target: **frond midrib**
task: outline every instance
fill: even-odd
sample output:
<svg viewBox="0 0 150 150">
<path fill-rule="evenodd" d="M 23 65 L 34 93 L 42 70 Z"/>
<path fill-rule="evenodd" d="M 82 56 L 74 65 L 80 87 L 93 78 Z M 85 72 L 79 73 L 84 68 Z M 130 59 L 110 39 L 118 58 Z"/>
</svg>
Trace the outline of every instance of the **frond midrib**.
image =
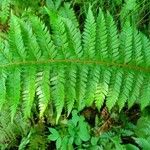
<svg viewBox="0 0 150 150">
<path fill-rule="evenodd" d="M 89 60 L 73 59 L 47 59 L 49 60 L 28 61 L 13 62 L 11 63 L 6 64 L 2 64 L 1 63 L 0 68 L 8 68 L 20 66 L 24 66 L 28 65 L 26 66 L 37 65 L 44 65 L 54 63 L 52 64 L 57 63 L 68 63 L 75 64 L 90 65 L 90 64 L 93 65 L 102 65 L 108 67 L 114 67 L 126 69 L 131 70 L 137 71 L 141 71 L 147 73 L 149 73 L 150 71 L 150 67 L 136 66 L 137 65 L 127 64 L 123 64 L 115 62 L 111 62 L 96 60 Z"/>
</svg>

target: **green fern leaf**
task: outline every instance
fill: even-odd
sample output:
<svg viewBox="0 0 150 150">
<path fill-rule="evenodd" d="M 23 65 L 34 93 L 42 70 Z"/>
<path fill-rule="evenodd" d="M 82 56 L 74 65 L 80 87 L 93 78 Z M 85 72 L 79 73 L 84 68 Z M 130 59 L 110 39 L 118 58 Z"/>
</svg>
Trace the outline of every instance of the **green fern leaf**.
<svg viewBox="0 0 150 150">
<path fill-rule="evenodd" d="M 95 19 L 91 10 L 91 8 L 89 8 L 87 15 L 87 16 L 84 29 L 83 36 L 83 50 L 84 56 L 86 59 L 90 58 L 94 58 L 95 54 L 95 50 L 96 36 L 96 26 Z"/>
<path fill-rule="evenodd" d="M 28 14 L 26 17 L 20 18 L 12 14 L 10 20 L 9 31 L 4 40 L 0 39 L 0 84 L 1 82 L 0 104 L 1 110 L 7 102 L 11 111 L 11 119 L 12 121 L 20 105 L 22 106 L 22 110 L 25 118 L 29 118 L 31 115 L 32 105 L 37 104 L 39 108 L 39 115 L 41 119 L 44 115 L 50 104 L 56 115 L 56 122 L 57 124 L 64 108 L 67 109 L 68 116 L 74 107 L 81 111 L 86 106 L 91 106 L 94 102 L 99 111 L 106 99 L 106 107 L 110 110 L 117 104 L 120 110 L 124 107 L 127 101 L 128 106 L 130 107 L 136 102 L 140 103 L 142 110 L 149 104 L 149 81 L 150 63 L 149 59 L 150 55 L 150 42 L 148 38 L 140 32 L 134 28 L 128 23 L 124 24 L 122 31 L 118 32 L 113 18 L 109 13 L 105 14 L 100 8 L 97 19 L 93 14 L 90 6 L 89 8 L 85 22 L 83 31 L 80 31 L 74 12 L 67 4 L 63 9 L 62 6 L 59 12 L 54 9 L 45 8 L 50 18 L 50 24 L 46 26 L 43 21 L 36 16 Z M 34 101 L 37 94 L 38 102 Z"/>
<path fill-rule="evenodd" d="M 15 61 L 20 60 L 25 61 L 26 55 L 25 47 L 24 45 L 22 36 L 21 31 L 20 25 L 17 17 L 13 15 L 11 16 L 10 25 L 9 37 L 10 51 L 12 52 L 13 60 L 11 61 Z"/>
<path fill-rule="evenodd" d="M 76 28 L 74 24 L 69 20 L 67 19 L 63 19 L 65 24 L 66 24 L 66 29 L 68 40 L 68 44 L 70 45 L 68 45 L 71 52 L 71 54 L 70 58 L 74 59 L 81 58 L 83 54 L 81 42 L 81 34 L 78 28 Z"/>
<path fill-rule="evenodd" d="M 57 55 L 58 59 L 65 58 L 69 58 L 71 54 L 72 53 L 68 50 L 68 46 L 67 35 L 64 23 L 61 17 L 56 14 L 53 14 L 53 11 L 50 15 L 51 23 L 52 31 L 53 35 L 52 38 L 54 41 L 55 47 L 56 45 L 56 50 L 58 51 L 59 55 Z"/>
<path fill-rule="evenodd" d="M 18 68 L 14 68 L 9 75 L 8 80 L 7 86 L 8 86 L 7 94 L 7 98 L 10 103 L 10 110 L 11 118 L 11 122 L 13 122 L 14 117 L 16 114 L 18 106 L 20 101 L 21 89 L 21 74 L 19 69 Z"/>
<path fill-rule="evenodd" d="M 132 90 L 133 78 L 134 77 L 132 72 L 127 72 L 127 71 L 122 75 L 124 76 L 122 84 L 122 88 L 121 88 L 118 100 L 117 104 L 118 102 L 119 110 L 120 110 L 124 107 L 126 102 L 127 102 L 128 98 L 130 99 L 129 96 L 130 91 Z"/>
<path fill-rule="evenodd" d="M 57 51 L 55 48 L 55 47 L 52 40 L 51 39 L 50 35 L 47 28 L 44 24 L 38 17 L 34 16 L 32 16 L 31 18 L 30 16 L 30 21 L 32 25 L 33 33 L 35 34 L 37 42 L 38 42 L 40 50 L 44 53 L 41 55 L 45 58 L 47 58 L 52 59 L 56 57 Z"/>
<path fill-rule="evenodd" d="M 136 65 L 141 65 L 143 60 L 142 55 L 142 47 L 141 40 L 141 36 L 138 32 L 137 30 L 133 30 L 133 39 L 132 44 L 133 42 L 132 46 L 133 44 L 132 49 L 132 62 Z"/>
<path fill-rule="evenodd" d="M 36 68 L 32 67 L 27 68 L 29 69 L 25 69 L 23 73 L 24 73 L 23 78 L 24 79 L 23 82 L 23 90 L 22 94 L 23 100 L 23 107 L 24 117 L 25 119 L 30 117 L 31 115 L 31 111 L 33 104 L 35 95 L 36 85 L 35 87 L 36 83 Z"/>
<path fill-rule="evenodd" d="M 77 71 L 77 67 L 73 65 L 70 65 L 69 68 L 66 69 L 66 75 L 65 73 L 66 77 L 65 86 L 66 84 L 65 88 L 66 86 L 65 91 L 65 99 L 67 106 L 67 115 L 68 117 L 70 113 L 73 108 L 76 98 L 76 85 Z"/>
<path fill-rule="evenodd" d="M 65 91 L 63 90 L 65 90 L 64 85 L 65 81 L 64 70 L 64 66 L 59 66 L 61 67 L 57 67 L 53 70 L 55 70 L 53 77 L 51 78 L 52 92 L 52 98 L 54 102 L 57 114 L 56 121 L 56 123 L 58 123 L 58 119 L 60 118 L 61 113 L 64 106 Z"/>
<path fill-rule="evenodd" d="M 149 60 L 150 56 L 150 41 L 145 35 L 141 34 L 141 38 L 142 50 L 143 61 L 144 61 L 142 66 L 146 65 L 145 66 L 145 67 L 149 67 L 150 65 L 150 58 Z"/>
<path fill-rule="evenodd" d="M 144 81 L 145 85 L 144 84 L 143 89 L 141 93 L 142 93 L 141 97 L 140 98 L 141 109 L 143 110 L 147 105 L 148 107 L 149 102 L 150 104 L 150 98 L 149 100 L 150 95 L 150 91 L 149 93 L 150 87 L 150 82 L 149 84 L 150 79 L 148 75 L 145 82 Z"/>
<path fill-rule="evenodd" d="M 41 51 L 38 43 L 36 38 L 30 25 L 29 24 L 22 21 L 22 23 L 20 20 L 20 23 L 22 34 L 23 39 L 24 43 L 27 53 L 27 60 L 39 60 L 41 57 Z"/>
<path fill-rule="evenodd" d="M 95 102 L 96 106 L 98 109 L 99 111 L 100 109 L 104 103 L 104 101 L 107 95 L 110 81 L 111 75 L 111 71 L 113 70 L 109 69 L 105 69 L 104 67 L 101 67 L 100 74 L 100 78 L 99 83 L 96 90 L 95 95 Z"/>
<path fill-rule="evenodd" d="M 77 100 L 78 110 L 82 110 L 84 108 L 85 104 L 84 100 L 86 92 L 86 87 L 88 79 L 88 72 L 89 68 L 84 66 L 80 66 L 78 70 L 78 76 L 79 78 L 77 80 L 76 90 L 76 94 Z"/>
<path fill-rule="evenodd" d="M 109 60 L 108 61 L 116 62 L 119 58 L 119 41 L 118 37 L 117 28 L 114 21 L 112 17 L 109 13 L 107 13 L 106 20 L 106 25 L 108 34 L 107 39 L 107 49 L 109 57 Z"/>
<path fill-rule="evenodd" d="M 37 87 L 36 92 L 38 96 L 39 101 L 40 119 L 43 115 L 43 114 L 45 111 L 48 105 L 48 103 L 50 100 L 50 88 L 49 81 L 50 75 L 50 71 L 49 67 L 45 66 L 41 68 L 43 69 L 41 70 L 45 70 L 44 71 L 38 72 L 37 77 L 36 85 Z"/>
<path fill-rule="evenodd" d="M 114 106 L 118 99 L 120 90 L 122 83 L 123 74 L 123 70 L 120 69 L 120 71 L 116 70 L 113 70 L 114 73 L 113 74 L 111 78 L 110 84 L 107 97 L 106 100 L 106 106 L 107 106 L 109 110 L 111 110 L 113 106 Z"/>
<path fill-rule="evenodd" d="M 90 106 L 92 105 L 94 101 L 94 97 L 95 91 L 97 87 L 99 82 L 100 70 L 98 66 L 92 66 L 94 67 L 90 67 L 90 72 L 88 77 L 88 81 L 86 89 L 85 102 L 86 100 L 86 106 Z"/>
<path fill-rule="evenodd" d="M 65 18 L 67 18 L 73 23 L 76 28 L 80 27 L 79 26 L 79 23 L 78 22 L 74 11 L 71 7 L 69 3 L 65 3 L 63 7 L 61 7 L 59 11 L 59 15 L 60 15 Z"/>
<path fill-rule="evenodd" d="M 96 54 L 97 54 L 99 59 L 102 60 L 104 60 L 108 58 L 107 43 L 107 34 L 106 23 L 104 15 L 102 11 L 103 10 L 99 10 L 99 12 L 96 22 Z"/>
<path fill-rule="evenodd" d="M 140 73 L 134 73 L 134 78 L 131 92 L 130 92 L 128 100 L 128 104 L 129 108 L 135 103 L 140 94 L 140 89 L 142 89 L 143 85 L 144 79 L 143 75 Z"/>
<path fill-rule="evenodd" d="M 0 84 L 1 82 L 0 91 L 0 112 L 2 108 L 6 101 L 6 84 L 5 86 L 6 82 L 6 75 L 4 71 L 2 69 L 0 72 Z"/>
<path fill-rule="evenodd" d="M 125 64 L 130 62 L 132 58 L 132 29 L 129 24 L 126 24 L 123 28 L 123 29 L 120 35 L 120 52 L 121 56 L 120 61 Z"/>
</svg>

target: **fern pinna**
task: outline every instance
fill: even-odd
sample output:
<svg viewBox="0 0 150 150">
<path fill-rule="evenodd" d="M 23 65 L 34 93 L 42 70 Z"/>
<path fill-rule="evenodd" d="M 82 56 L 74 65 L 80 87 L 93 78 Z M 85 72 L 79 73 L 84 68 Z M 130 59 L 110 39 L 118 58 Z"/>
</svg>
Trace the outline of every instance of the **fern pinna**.
<svg viewBox="0 0 150 150">
<path fill-rule="evenodd" d="M 46 109 L 52 109 L 48 106 L 52 105 L 57 115 L 56 120 L 57 123 L 62 111 L 64 107 L 67 111 L 68 116 L 74 107 L 80 110 L 95 103 L 96 107 L 100 109 L 106 99 L 106 106 L 110 111 L 114 105 L 118 105 L 120 110 L 124 107 L 126 101 L 130 108 L 136 101 L 140 103 L 142 109 L 148 105 L 150 100 L 150 78 L 149 74 L 150 70 L 150 42 L 148 38 L 140 32 L 126 23 L 122 31 L 118 33 L 116 24 L 109 12 L 105 13 L 100 9 L 97 18 L 94 17 L 90 7 L 85 22 L 83 32 L 80 32 L 78 21 L 77 21 L 72 9 L 66 5 L 65 8 L 57 12 L 55 10 L 46 8 L 50 18 L 50 23 L 48 27 L 36 16 L 30 15 L 20 18 L 12 14 L 9 25 L 10 27 L 7 38 L 1 38 L 0 49 L 0 110 L 4 109 L 7 104 L 10 108 L 10 111 L 12 122 L 15 115 L 20 108 L 23 113 L 25 118 L 29 118 L 31 114 L 31 110 L 34 104 L 38 103 L 40 119 L 43 116 Z"/>
</svg>

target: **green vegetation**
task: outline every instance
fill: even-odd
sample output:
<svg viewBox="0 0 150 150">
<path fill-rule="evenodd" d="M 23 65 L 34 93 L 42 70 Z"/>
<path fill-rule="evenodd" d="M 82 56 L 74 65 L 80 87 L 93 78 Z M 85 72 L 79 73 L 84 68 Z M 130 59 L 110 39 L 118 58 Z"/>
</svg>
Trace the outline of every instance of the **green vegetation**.
<svg viewBox="0 0 150 150">
<path fill-rule="evenodd" d="M 102 0 L 74 0 L 70 1 L 54 0 L 38 0 L 34 1 L 16 0 L 0 0 L 0 149 L 39 150 L 53 149 L 68 150 L 78 149 L 79 150 L 87 149 L 92 150 L 139 150 L 141 149 L 146 150 L 150 149 L 150 114 L 149 109 L 150 105 L 150 41 L 149 37 L 150 29 L 150 2 L 147 0 L 116 0 L 112 1 Z"/>
</svg>

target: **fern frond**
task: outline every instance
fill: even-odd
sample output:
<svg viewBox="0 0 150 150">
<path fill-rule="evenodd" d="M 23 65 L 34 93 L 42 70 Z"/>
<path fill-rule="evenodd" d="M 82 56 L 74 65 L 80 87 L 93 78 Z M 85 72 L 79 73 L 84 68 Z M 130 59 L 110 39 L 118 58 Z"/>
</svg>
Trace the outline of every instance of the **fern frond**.
<svg viewBox="0 0 150 150">
<path fill-rule="evenodd" d="M 98 55 L 98 59 L 103 60 L 104 60 L 108 58 L 107 43 L 107 34 L 106 23 L 104 15 L 101 9 L 100 8 L 99 12 L 96 22 L 96 54 Z"/>
<path fill-rule="evenodd" d="M 32 28 L 31 27 L 28 23 L 22 21 L 22 22 L 20 21 L 21 30 L 22 34 L 22 37 L 24 42 L 25 48 L 27 52 L 27 60 L 39 60 L 41 57 L 41 51 L 38 43 L 34 33 L 33 32 Z"/>
<path fill-rule="evenodd" d="M 71 54 L 72 53 L 68 50 L 68 46 L 67 35 L 64 23 L 61 17 L 56 14 L 53 12 L 51 12 L 50 15 L 51 22 L 52 32 L 53 34 L 52 38 L 54 41 L 55 47 L 56 45 L 56 50 L 58 51 L 59 55 L 57 55 L 58 59 L 65 58 L 69 58 Z"/>
<path fill-rule="evenodd" d="M 82 110 L 84 108 L 85 104 L 84 100 L 86 92 L 86 88 L 88 80 L 88 74 L 89 68 L 85 66 L 79 66 L 78 73 L 77 71 L 78 76 L 77 80 L 76 83 L 77 81 L 76 88 L 76 92 L 77 102 L 78 110 Z"/>
<path fill-rule="evenodd" d="M 2 69 L 0 69 L 0 84 L 1 82 L 0 91 L 0 112 L 3 106 L 6 101 L 6 81 L 7 77 L 6 72 Z M 5 52 L 4 54 L 5 49 L 4 45 L 5 46 L 3 41 L 4 40 L 0 39 L 0 50 L 1 54 L 0 52 L 1 55 L 0 56 L 1 60 L 0 61 L 6 63 L 7 62 L 7 59 L 5 57 Z M 6 62 L 5 61 L 6 59 Z"/>
<path fill-rule="evenodd" d="M 141 147 L 146 150 L 146 149 L 150 149 L 150 144 L 148 139 L 140 138 L 134 138 L 134 139 L 136 142 L 137 143 L 141 146 L 139 147 Z"/>
<path fill-rule="evenodd" d="M 58 67 L 57 67 L 54 69 L 53 76 L 51 79 L 52 91 L 52 99 L 54 103 L 56 110 L 57 115 L 56 119 L 56 123 L 58 123 L 58 120 L 60 116 L 64 106 L 65 91 L 65 87 L 64 82 L 65 84 L 65 78 L 64 74 L 65 76 L 64 70 L 64 66 L 60 66 Z"/>
<path fill-rule="evenodd" d="M 150 65 L 150 58 L 149 60 L 150 56 L 150 40 L 143 34 L 141 34 L 141 41 L 142 49 L 143 63 L 143 67 L 145 64 L 145 67 L 149 67 Z"/>
<path fill-rule="evenodd" d="M 17 17 L 12 14 L 10 22 L 10 23 L 9 39 L 10 51 L 12 54 L 12 58 L 13 60 L 11 61 L 15 61 L 20 60 L 25 61 L 26 55 L 25 47 L 24 45 L 22 36 L 21 31 L 20 25 Z"/>
<path fill-rule="evenodd" d="M 125 71 L 123 75 L 124 77 L 122 83 L 122 88 L 121 88 L 118 100 L 117 104 L 118 102 L 119 110 L 120 110 L 124 107 L 126 102 L 128 99 L 129 97 L 130 99 L 129 94 L 132 89 L 132 85 L 134 80 L 133 81 L 134 76 L 132 72 L 129 72 Z"/>
<path fill-rule="evenodd" d="M 138 72 L 134 73 L 134 77 L 132 86 L 132 90 L 131 90 L 129 95 L 128 98 L 128 104 L 129 108 L 135 103 L 137 99 L 140 95 L 140 89 L 142 89 L 144 81 L 144 78 L 142 74 L 140 73 L 136 73 Z"/>
<path fill-rule="evenodd" d="M 0 9 L 1 7 L 0 14 L 0 22 L 4 24 L 5 23 L 7 22 L 9 16 L 10 10 L 10 0 L 4 0 L 0 2 Z"/>
<path fill-rule="evenodd" d="M 6 101 L 6 75 L 4 71 L 2 69 L 0 72 L 0 84 L 1 82 L 0 91 L 0 112 L 3 106 Z"/>
<path fill-rule="evenodd" d="M 132 59 L 132 29 L 129 24 L 125 24 L 127 25 L 124 25 L 123 29 L 120 35 L 120 52 L 121 56 L 120 61 L 125 64 L 130 62 Z"/>
<path fill-rule="evenodd" d="M 10 28 L 6 39 L 0 43 L 0 81 L 1 85 L 0 96 L 0 106 L 2 110 L 5 103 L 9 103 L 11 114 L 11 121 L 18 110 L 18 106 L 22 106 L 23 113 L 25 118 L 30 118 L 32 107 L 34 103 L 38 104 L 40 119 L 44 116 L 49 105 L 54 105 L 53 110 L 55 110 L 56 118 L 56 124 L 64 108 L 67 108 L 67 114 L 69 115 L 74 106 L 80 110 L 95 103 L 96 106 L 100 111 L 105 99 L 107 108 L 110 110 L 117 104 L 120 110 L 126 105 L 126 101 L 130 108 L 136 102 L 140 103 L 142 109 L 148 105 L 149 105 L 149 83 L 150 63 L 149 59 L 150 53 L 150 42 L 148 38 L 140 32 L 128 24 L 125 24 L 120 34 L 115 24 L 115 22 L 110 13 L 105 14 L 100 10 L 97 18 L 95 19 L 90 7 L 88 11 L 83 31 L 81 32 L 75 20 L 75 16 L 70 7 L 66 5 L 66 9 L 62 10 L 65 14 L 60 14 L 53 9 L 49 11 L 50 21 L 50 25 L 47 27 L 37 16 L 29 15 L 26 19 L 18 17 L 12 14 L 10 20 Z M 68 17 L 66 14 L 67 9 L 71 13 Z M 36 94 L 38 102 L 34 102 Z M 73 19 L 69 17 L 74 15 Z"/>
<path fill-rule="evenodd" d="M 66 116 L 69 116 L 70 113 L 73 108 L 74 105 L 76 100 L 76 85 L 77 71 L 77 67 L 74 65 L 70 65 L 69 68 L 66 69 L 66 74 L 65 72 L 66 77 L 65 86 L 66 84 L 65 89 L 65 100 L 67 107 L 67 113 L 68 115 Z"/>
<path fill-rule="evenodd" d="M 92 105 L 94 101 L 94 97 L 95 91 L 98 85 L 99 81 L 100 72 L 100 68 L 97 66 L 92 66 L 91 68 L 90 66 L 90 71 L 89 73 L 87 85 L 86 90 L 85 100 L 86 106 L 90 106 Z"/>
<path fill-rule="evenodd" d="M 133 35 L 132 46 L 133 44 L 132 49 L 132 63 L 136 64 L 137 65 L 141 65 L 143 60 L 142 55 L 142 50 L 141 37 L 140 33 L 136 30 L 133 29 Z"/>
<path fill-rule="evenodd" d="M 23 90 L 22 95 L 23 103 L 23 107 L 22 105 L 23 109 L 24 117 L 25 119 L 31 117 L 31 111 L 34 101 L 35 94 L 36 88 L 36 68 L 32 67 L 28 67 L 30 68 L 24 70 L 23 73 L 24 73 L 23 76 Z"/>
<path fill-rule="evenodd" d="M 87 14 L 87 18 L 86 18 L 84 30 L 83 35 L 83 48 L 84 58 L 88 59 L 90 58 L 94 58 L 95 54 L 95 50 L 96 36 L 96 25 L 94 16 L 91 10 L 91 8 L 90 6 Z"/>
<path fill-rule="evenodd" d="M 59 15 L 60 15 L 65 18 L 67 18 L 73 23 L 76 28 L 80 27 L 79 26 L 79 23 L 78 22 L 74 11 L 71 7 L 69 3 L 65 3 L 63 7 L 61 7 L 59 11 Z"/>
<path fill-rule="evenodd" d="M 149 96 L 150 98 L 150 91 L 149 93 L 150 87 L 150 82 L 149 84 L 150 80 L 149 76 L 147 76 L 145 82 L 144 81 L 145 85 L 143 85 L 143 89 L 141 93 L 140 100 L 141 107 L 142 111 L 146 106 L 148 106 L 150 102 Z"/>
<path fill-rule="evenodd" d="M 36 94 L 37 92 L 39 102 L 40 118 L 44 115 L 43 114 L 45 111 L 48 105 L 48 103 L 50 100 L 50 95 L 51 97 L 50 90 L 49 80 L 50 76 L 50 71 L 49 67 L 45 66 L 43 68 L 42 66 L 42 70 L 40 73 L 39 71 L 37 75 L 37 79 L 36 83 L 37 81 L 36 85 L 37 83 L 36 87 L 37 85 Z"/>
<path fill-rule="evenodd" d="M 51 41 L 51 37 L 46 26 L 44 24 L 39 18 L 35 16 L 31 16 L 30 19 L 31 24 L 32 26 L 33 32 L 35 35 L 40 48 L 41 52 L 43 52 L 42 56 L 44 57 L 43 59 L 47 58 L 52 59 L 56 57 L 57 51 L 55 48 L 55 47 L 52 40 Z"/>
<path fill-rule="evenodd" d="M 122 85 L 123 74 L 123 70 L 120 69 L 119 71 L 115 69 L 114 68 L 110 83 L 108 91 L 108 94 L 106 100 L 106 106 L 107 106 L 109 110 L 111 110 L 113 106 L 114 106 L 118 99 L 120 90 Z"/>
<path fill-rule="evenodd" d="M 117 28 L 113 19 L 109 12 L 107 12 L 106 21 L 106 26 L 108 34 L 107 39 L 108 39 L 107 41 L 107 45 L 108 57 L 109 57 L 108 61 L 110 61 L 115 62 L 119 60 L 119 55 L 120 57 L 119 52 L 119 40 L 117 30 Z"/>
<path fill-rule="evenodd" d="M 96 106 L 98 109 L 99 111 L 102 106 L 107 95 L 110 82 L 111 76 L 111 74 L 112 70 L 110 69 L 106 69 L 103 67 L 101 67 L 100 74 L 99 84 L 98 84 L 95 94 L 95 102 Z"/>
<path fill-rule="evenodd" d="M 14 121 L 12 124 L 10 121 L 10 114 L 7 108 L 9 107 L 6 106 L 5 108 L 7 109 L 3 109 L 3 115 L 1 112 L 0 117 L 0 142 L 3 146 L 4 145 L 6 144 L 8 149 L 11 147 L 9 146 L 15 147 L 18 142 L 18 137 L 24 136 L 28 133 L 29 125 L 27 122 L 23 121 L 23 117 L 21 113 L 16 114 L 14 120 Z"/>
<path fill-rule="evenodd" d="M 74 59 L 74 58 L 78 59 L 76 58 L 81 58 L 83 54 L 81 42 L 81 34 L 79 29 L 77 28 L 76 27 L 71 21 L 67 19 L 63 19 L 66 26 L 66 30 L 68 39 L 68 44 L 70 45 L 68 45 L 71 52 L 71 54 L 70 58 Z"/>
<path fill-rule="evenodd" d="M 10 103 L 8 104 L 10 104 L 11 118 L 11 122 L 13 122 L 14 117 L 17 111 L 18 106 L 20 101 L 21 89 L 21 74 L 19 68 L 14 68 L 10 73 L 8 79 L 8 84 L 7 82 L 8 86 L 7 84 L 8 88 L 7 93 L 7 98 Z"/>
</svg>

